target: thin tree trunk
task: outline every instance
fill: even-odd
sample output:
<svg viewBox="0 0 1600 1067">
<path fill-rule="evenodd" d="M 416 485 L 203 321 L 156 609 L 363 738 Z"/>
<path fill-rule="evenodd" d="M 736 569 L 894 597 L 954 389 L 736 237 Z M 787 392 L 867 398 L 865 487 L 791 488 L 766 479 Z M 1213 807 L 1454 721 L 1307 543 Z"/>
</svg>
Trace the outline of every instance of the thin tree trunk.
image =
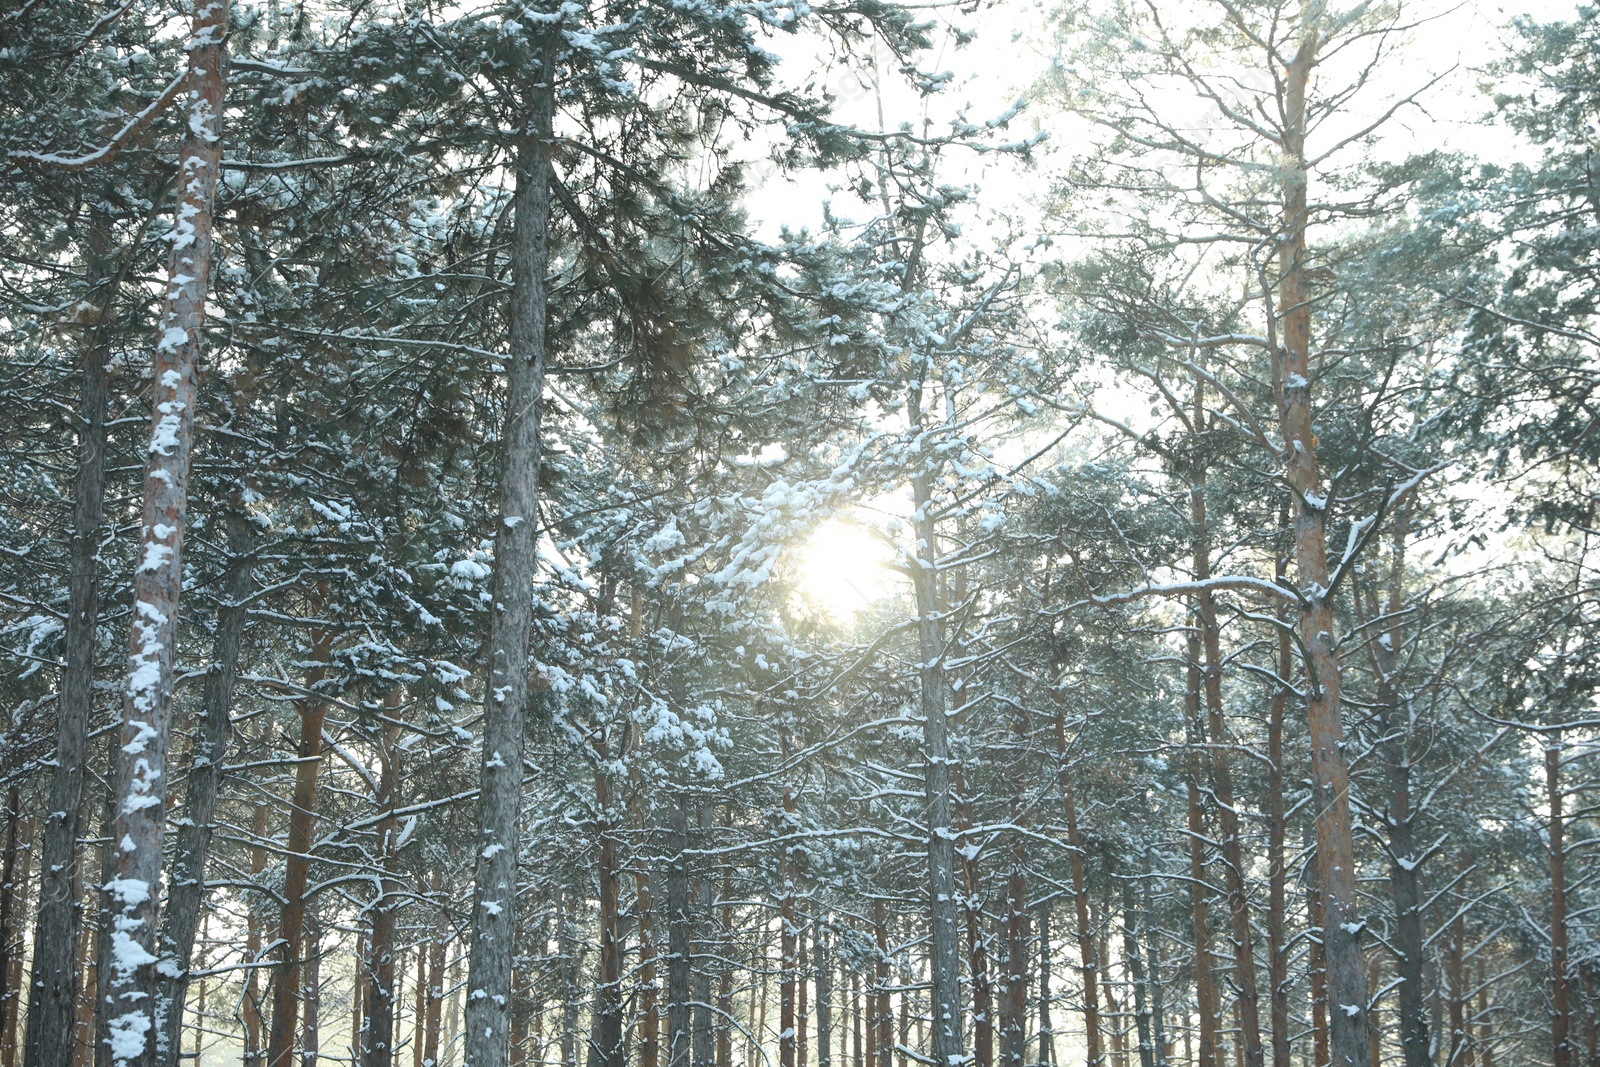
<svg viewBox="0 0 1600 1067">
<path fill-rule="evenodd" d="M 1204 811 L 1199 784 L 1201 768 L 1197 742 L 1200 736 L 1201 638 L 1198 628 L 1191 626 L 1187 641 L 1187 663 L 1185 697 L 1187 755 L 1186 759 L 1187 831 L 1190 866 L 1190 899 L 1195 958 L 1196 1007 L 1199 1018 L 1198 1049 L 1199 1067 L 1221 1067 L 1217 1033 L 1220 1005 L 1215 983 L 1211 944 L 1212 933 L 1209 906 L 1209 885 L 1206 872 Z"/>
<path fill-rule="evenodd" d="M 873 899 L 872 916 L 876 949 L 873 984 L 868 999 L 868 1028 L 871 1046 L 877 1067 L 889 1067 L 891 1048 L 891 1018 L 888 992 L 891 978 L 885 903 L 880 895 Z"/>
<path fill-rule="evenodd" d="M 428 966 L 429 982 L 427 996 L 423 1056 L 423 1067 L 437 1067 L 440 1063 L 440 1048 L 444 992 L 447 980 L 446 967 L 446 950 L 447 944 L 444 912 L 441 906 L 436 919 L 436 927 L 428 949 Z M 442 875 L 435 870 L 432 880 L 433 895 L 437 898 L 442 888 Z M 559 915 L 560 901 L 558 896 L 556 904 Z"/>
<path fill-rule="evenodd" d="M 1084 857 L 1074 795 L 1067 760 L 1064 708 L 1058 702 L 1054 724 L 1055 745 L 1058 762 L 1058 782 L 1068 834 L 1069 866 L 1073 894 L 1082 977 L 1086 1050 L 1086 1067 L 1103 1067 L 1103 1055 L 1097 988 L 1099 965 L 1096 956 L 1084 867 Z"/>
<path fill-rule="evenodd" d="M 1140 940 L 1144 918 L 1140 908 L 1136 889 L 1131 880 L 1124 880 L 1122 892 L 1123 902 L 1123 943 L 1134 995 L 1136 1028 L 1138 1038 L 1141 1067 L 1156 1067 L 1151 1034 L 1150 999 Z"/>
<path fill-rule="evenodd" d="M 932 1021 L 932 1058 L 939 1065 L 958 1063 L 965 1058 L 960 991 L 959 936 L 957 930 L 951 767 L 948 730 L 943 628 L 940 619 L 937 524 L 932 500 L 934 473 L 924 467 L 912 477 L 912 495 L 915 510 L 918 564 L 912 575 L 917 614 L 920 672 L 920 711 L 923 722 L 923 760 L 926 813 Z M 908 408 L 916 429 L 922 428 L 923 389 L 920 381 L 911 387 Z"/>
<path fill-rule="evenodd" d="M 1365 976 L 1359 939 L 1362 926 L 1358 897 L 1340 698 L 1342 670 L 1336 646 L 1337 625 L 1332 608 L 1326 539 L 1327 505 L 1320 486 L 1310 384 L 1315 372 L 1311 356 L 1311 318 L 1306 275 L 1308 200 L 1305 142 L 1307 119 L 1306 93 L 1322 41 L 1320 6 L 1309 6 L 1302 17 L 1299 48 L 1284 71 L 1285 100 L 1283 158 L 1283 231 L 1279 243 L 1278 313 L 1283 317 L 1274 371 L 1296 548 L 1297 585 L 1301 596 L 1300 637 L 1305 653 L 1305 681 L 1314 791 L 1313 808 L 1317 840 L 1316 863 L 1326 920 L 1322 932 L 1329 1001 L 1331 1053 L 1339 1067 L 1369 1067 L 1365 1012 Z"/>
<path fill-rule="evenodd" d="M 623 953 L 620 926 L 620 860 L 618 850 L 615 799 L 608 768 L 612 760 L 609 743 L 603 728 L 590 737 L 590 744 L 597 756 L 595 779 L 597 819 L 599 908 L 599 983 L 595 992 L 589 1061 L 592 1067 L 623 1067 L 624 1008 L 622 991 Z"/>
<path fill-rule="evenodd" d="M 429 985 L 428 968 L 429 946 L 433 939 L 429 938 L 418 945 L 416 951 L 417 971 L 413 999 L 412 1038 L 412 1067 L 423 1067 L 424 1049 L 426 1038 L 426 1019 L 429 1000 Z"/>
<path fill-rule="evenodd" d="M 860 973 L 851 969 L 849 976 L 849 1005 L 851 1020 L 851 1036 L 853 1043 L 852 1067 L 872 1067 L 867 1061 L 868 1054 L 864 1047 L 863 1034 L 863 1020 Z"/>
<path fill-rule="evenodd" d="M 304 939 L 304 921 L 316 809 L 326 703 L 314 692 L 325 676 L 333 633 L 324 627 L 313 631 L 309 654 L 312 665 L 306 672 L 305 695 L 295 701 L 300 723 L 294 790 L 287 837 L 284 882 L 278 934 L 280 963 L 272 987 L 272 1019 L 266 1059 L 268 1067 L 291 1067 L 298 1028 L 299 994 L 301 983 L 301 950 Z M 313 595 L 311 614 L 320 615 L 326 592 L 320 586 Z"/>
<path fill-rule="evenodd" d="M 1267 805 L 1268 837 L 1268 901 L 1267 934 L 1273 1067 L 1291 1067 L 1286 884 L 1287 879 L 1285 833 L 1287 820 L 1284 795 L 1286 784 L 1283 748 L 1283 729 L 1290 688 L 1289 679 L 1293 666 L 1292 638 L 1288 607 L 1279 609 L 1277 635 L 1277 681 L 1269 702 L 1267 755 L 1268 761 Z M 1288 559 L 1286 553 L 1278 553 L 1275 565 L 1275 579 L 1280 586 L 1285 583 Z M 1281 514 L 1280 525 L 1287 526 L 1287 512 Z"/>
<path fill-rule="evenodd" d="M 635 874 L 635 904 L 640 946 L 640 965 L 638 1067 L 659 1067 L 659 1045 L 660 1021 L 658 1005 L 659 986 L 651 874 L 641 858 Z M 640 829 L 635 835 L 642 841 L 643 833 Z"/>
<path fill-rule="evenodd" d="M 1195 597 L 1204 657 L 1202 679 L 1213 797 L 1219 829 L 1233 948 L 1235 992 L 1234 1008 L 1238 1015 L 1244 1067 L 1265 1067 L 1259 1018 L 1259 1001 L 1241 835 L 1232 786 L 1229 735 L 1225 724 L 1221 680 L 1222 662 L 1219 625 L 1214 602 L 1209 592 L 1202 592 Z M 1203 478 L 1190 486 L 1191 517 L 1194 529 L 1194 578 L 1199 583 L 1211 578 L 1210 536 Z M 1204 385 L 1196 382 L 1194 416 L 1199 426 L 1205 418 Z"/>
<path fill-rule="evenodd" d="M 1052 1013 L 1051 973 L 1052 957 L 1050 907 L 1046 905 L 1040 908 L 1037 925 L 1038 929 L 1038 992 L 1037 1005 L 1039 1037 L 1038 1060 L 1040 1067 L 1055 1067 L 1057 1061 Z"/>
<path fill-rule="evenodd" d="M 1029 924 L 1023 867 L 1026 861 L 1025 851 L 1020 841 L 1013 848 L 1011 868 L 1007 879 L 1006 956 L 1000 1002 L 998 1043 L 999 1067 L 1025 1067 L 1027 1032 L 1027 997 Z"/>
<path fill-rule="evenodd" d="M 377 805 L 386 813 L 378 828 L 379 899 L 373 905 L 366 972 L 368 979 L 366 998 L 368 1006 L 367 1028 L 359 1047 L 362 1053 L 361 1067 L 393 1067 L 396 987 L 396 910 L 399 905 L 400 886 L 396 878 L 398 858 L 395 846 L 399 828 L 395 811 L 400 802 L 402 750 L 398 746 L 399 726 L 390 724 L 386 729 L 380 751 L 381 769 Z M 399 706 L 401 691 L 397 685 L 390 693 L 386 705 L 392 715 Z"/>
<path fill-rule="evenodd" d="M 816 1009 L 817 1067 L 833 1067 L 832 1051 L 833 1033 L 833 962 L 825 914 L 816 921 L 814 941 L 815 991 Z"/>
<path fill-rule="evenodd" d="M 1313 876 L 1312 883 L 1308 888 L 1308 904 L 1311 926 L 1314 933 L 1309 955 L 1310 987 L 1312 1005 L 1313 1067 L 1331 1067 L 1331 1047 L 1328 1023 L 1328 996 L 1326 958 L 1321 928 L 1325 920 L 1321 891 Z"/>
<path fill-rule="evenodd" d="M 689 880 L 685 851 L 688 847 L 686 798 L 680 797 L 668 811 L 668 866 L 666 877 L 668 940 L 667 1014 L 668 1018 L 667 1067 L 688 1067 L 691 1055 L 691 986 Z"/>
<path fill-rule="evenodd" d="M 795 883 L 793 848 L 785 844 L 780 863 L 779 915 L 780 931 L 779 992 L 779 1067 L 796 1067 L 797 1026 L 796 1007 L 796 981 L 799 973 L 796 942 L 797 924 L 795 905 Z M 793 829 L 796 812 L 796 804 L 791 785 L 786 778 L 782 788 L 782 802 L 786 828 Z M 786 724 L 781 730 L 780 766 L 787 766 L 790 756 L 789 730 Z"/>
<path fill-rule="evenodd" d="M 693 967 L 692 1056 L 693 1067 L 713 1067 L 715 1052 L 714 1029 L 712 1021 L 711 962 L 715 957 L 711 947 L 704 936 L 691 942 L 691 958 L 698 961 L 698 966 Z M 709 873 L 702 873 L 697 880 L 699 903 L 694 929 L 706 935 L 711 934 L 714 917 L 714 894 Z M 712 805 L 704 801 L 699 807 L 698 828 L 704 833 L 712 828 Z"/>
<path fill-rule="evenodd" d="M 0 1067 L 15 1067 L 22 1036 L 19 1031 L 20 1007 L 24 998 L 22 959 L 23 932 L 26 928 L 26 906 L 32 886 L 30 878 L 35 834 L 33 820 L 21 817 L 19 798 L 13 808 L 15 818 L 10 827 L 5 862 L 4 884 L 0 888 L 9 917 L 9 923 L 0 935 L 4 939 L 0 949 L 0 982 L 4 983 L 5 995 L 0 1000 Z"/>
<path fill-rule="evenodd" d="M 554 106 L 554 49 L 548 33 L 539 51 L 539 67 L 524 84 L 523 132 L 516 147 L 509 353 L 506 362 L 505 424 L 502 429 L 502 469 L 492 584 L 495 609 L 491 614 L 474 884 L 472 904 L 464 1063 L 469 1067 L 504 1067 L 508 1060 L 512 965 L 515 936 L 516 870 L 526 717 L 529 694 L 529 645 L 533 611 L 541 449 L 540 435 L 545 368 L 546 284 L 551 186 L 550 148 Z"/>
<path fill-rule="evenodd" d="M 302 994 L 304 1007 L 300 1039 L 301 1056 L 300 1061 L 301 1067 L 317 1067 L 320 1044 L 320 990 L 321 940 L 322 926 L 315 912 L 311 911 L 307 915 L 304 954 L 305 961 Z"/>
<path fill-rule="evenodd" d="M 799 1067 L 808 1067 L 808 1049 L 807 1032 L 809 1024 L 808 987 L 807 979 L 809 963 L 807 949 L 806 926 L 804 919 L 797 917 L 798 927 L 796 934 L 797 945 L 796 976 L 796 1059 Z"/>
<path fill-rule="evenodd" d="M 1472 1064 L 1471 1039 L 1467 1021 L 1468 995 L 1465 961 L 1466 945 L 1465 914 L 1458 911 L 1453 921 L 1446 956 L 1446 972 L 1448 984 L 1448 1011 L 1450 1030 L 1446 1067 L 1468 1067 Z M 1472 865 L 1470 853 L 1463 851 L 1461 855 L 1461 870 L 1464 877 Z M 1590 1055 L 1590 1064 L 1595 1063 L 1595 1057 Z"/>
<path fill-rule="evenodd" d="M 213 831 L 214 812 L 224 765 L 232 736 L 231 709 L 241 642 L 247 615 L 244 602 L 252 586 L 253 525 L 240 511 L 237 498 L 226 519 L 230 563 L 218 613 L 212 660 L 207 673 L 199 716 L 199 737 L 187 778 L 184 813 L 178 828 L 171 883 L 161 929 L 161 954 L 170 964 L 158 980 L 162 1029 L 158 1036 L 158 1060 L 163 1067 L 177 1067 L 181 1045 L 181 1031 L 192 953 L 206 893 L 205 872 Z"/>
<path fill-rule="evenodd" d="M 30 972 L 24 1067 L 71 1067 L 75 1032 L 72 1024 L 77 988 L 76 958 L 81 920 L 77 901 L 80 877 L 76 845 L 81 834 L 83 778 L 88 759 L 88 735 L 97 644 L 99 573 L 98 546 L 105 494 L 106 418 L 109 400 L 110 327 L 117 286 L 109 264 L 109 223 L 100 211 L 90 215 L 88 244 L 95 289 L 103 289 L 98 322 L 84 345 L 77 421 L 79 433 L 62 668 L 57 704 L 57 740 L 41 843 L 40 874 Z"/>
<path fill-rule="evenodd" d="M 965 892 L 964 907 L 968 946 L 968 966 L 973 1008 L 973 1067 L 993 1067 L 994 1045 L 994 1022 L 991 985 L 988 961 L 988 941 L 984 926 L 980 876 L 976 848 L 964 847 L 960 853 Z M 958 831 L 965 838 L 972 828 L 971 803 L 963 765 L 956 768 L 958 801 L 957 805 Z"/>
<path fill-rule="evenodd" d="M 1556 729 L 1546 734 L 1544 753 L 1549 845 L 1551 981 L 1551 1031 L 1552 1067 L 1572 1067 L 1570 978 L 1568 964 L 1567 892 L 1565 862 L 1562 768 L 1562 732 Z"/>
<path fill-rule="evenodd" d="M 1477 1016 L 1480 1021 L 1477 1030 L 1476 1041 L 1482 1067 L 1493 1067 L 1493 1035 L 1489 1007 L 1487 973 L 1487 963 L 1481 954 L 1477 961 L 1476 973 L 1477 995 Z"/>
<path fill-rule="evenodd" d="M 251 967 L 247 975 L 241 1005 L 242 1024 L 244 1032 L 244 1067 L 259 1067 L 263 1053 L 263 1021 L 261 1011 L 260 970 L 256 965 L 260 962 L 262 924 L 259 910 L 253 899 L 247 909 L 246 954 Z M 251 829 L 253 842 L 265 841 L 268 828 L 269 807 L 265 802 L 259 802 L 253 807 Z M 259 844 L 253 844 L 250 849 L 250 868 L 253 884 L 259 884 L 259 879 L 266 866 L 266 849 Z"/>
</svg>

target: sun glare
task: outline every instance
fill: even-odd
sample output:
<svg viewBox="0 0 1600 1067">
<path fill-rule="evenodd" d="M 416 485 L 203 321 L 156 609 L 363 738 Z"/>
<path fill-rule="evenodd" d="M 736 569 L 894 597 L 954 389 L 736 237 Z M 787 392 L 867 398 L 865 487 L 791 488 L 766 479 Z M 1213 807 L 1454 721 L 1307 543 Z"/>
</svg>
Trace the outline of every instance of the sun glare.
<svg viewBox="0 0 1600 1067">
<path fill-rule="evenodd" d="M 845 619 L 889 595 L 898 576 L 886 566 L 892 560 L 892 552 L 884 542 L 859 523 L 843 519 L 830 519 L 823 523 L 798 550 L 796 575 L 799 594 L 817 608 L 836 618 Z"/>
</svg>

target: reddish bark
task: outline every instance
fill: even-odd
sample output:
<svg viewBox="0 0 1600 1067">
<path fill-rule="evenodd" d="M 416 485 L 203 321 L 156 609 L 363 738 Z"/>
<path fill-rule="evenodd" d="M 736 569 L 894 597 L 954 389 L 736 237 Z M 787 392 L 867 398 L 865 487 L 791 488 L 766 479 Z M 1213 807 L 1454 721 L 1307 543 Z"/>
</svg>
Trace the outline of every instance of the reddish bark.
<svg viewBox="0 0 1600 1067">
<path fill-rule="evenodd" d="M 165 294 L 152 359 L 152 423 L 145 478 L 140 553 L 133 580 L 133 613 L 119 737 L 121 753 L 112 790 L 118 801 L 112 830 L 115 864 L 107 885 L 114 941 L 102 1005 L 112 1063 L 122 1067 L 148 1067 L 155 1062 L 158 1000 L 157 949 L 167 783 L 166 762 L 170 731 L 192 432 L 212 257 L 213 204 L 222 148 L 221 125 L 226 66 L 223 46 L 229 26 L 229 0 L 196 0 L 189 46 L 188 134 L 179 150 L 178 195 Z"/>
<path fill-rule="evenodd" d="M 326 663 L 332 644 L 332 633 L 324 627 L 313 631 L 309 656 L 313 665 L 308 669 L 304 687 L 306 694 L 295 701 L 301 724 L 287 840 L 283 894 L 278 933 L 280 964 L 274 977 L 272 1021 L 266 1059 L 267 1067 L 291 1067 L 298 1028 L 306 898 L 314 830 L 326 703 L 314 691 L 326 675 Z M 317 616 L 325 602 L 325 591 L 318 588 L 309 614 Z"/>
</svg>

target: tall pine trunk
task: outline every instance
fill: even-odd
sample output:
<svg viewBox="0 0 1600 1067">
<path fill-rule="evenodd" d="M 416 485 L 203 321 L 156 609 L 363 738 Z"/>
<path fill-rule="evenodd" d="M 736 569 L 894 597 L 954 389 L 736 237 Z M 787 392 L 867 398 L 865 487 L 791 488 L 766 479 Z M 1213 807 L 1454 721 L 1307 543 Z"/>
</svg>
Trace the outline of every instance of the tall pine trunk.
<svg viewBox="0 0 1600 1067">
<path fill-rule="evenodd" d="M 1069 866 L 1081 970 L 1086 1051 L 1086 1067 L 1104 1067 L 1098 998 L 1098 965 L 1090 913 L 1083 850 L 1074 794 L 1067 762 L 1065 711 L 1058 701 L 1054 721 L 1054 735 L 1058 767 L 1058 787 L 1064 811 L 1069 845 Z"/>
<path fill-rule="evenodd" d="M 1209 904 L 1210 888 L 1206 873 L 1204 809 L 1200 792 L 1201 761 L 1198 749 L 1204 726 L 1200 723 L 1202 639 L 1198 627 L 1191 625 L 1186 645 L 1187 666 L 1185 683 L 1187 831 L 1190 866 L 1190 908 L 1193 934 L 1196 1008 L 1199 1018 L 1198 1067 L 1223 1067 L 1217 1037 L 1220 1003 L 1216 987 L 1211 943 L 1212 937 Z"/>
<path fill-rule="evenodd" d="M 502 468 L 495 545 L 478 819 L 465 1028 L 464 1067 L 506 1067 L 509 1057 L 509 1016 L 512 993 L 519 810 L 522 788 L 525 723 L 529 697 L 529 646 L 533 609 L 541 450 L 540 436 L 545 369 L 546 287 L 551 186 L 550 148 L 554 106 L 553 46 L 547 38 L 541 50 L 535 79 L 524 84 L 522 131 L 515 150 L 509 348 L 506 364 L 505 422 L 502 431 Z"/>
<path fill-rule="evenodd" d="M 115 864 L 107 886 L 110 897 L 112 949 L 102 1004 L 112 1063 L 120 1067 L 152 1067 L 156 1058 L 159 994 L 156 956 L 165 823 L 166 761 L 171 717 L 192 433 L 212 257 L 213 206 L 221 154 L 221 125 L 226 66 L 223 46 L 229 27 L 229 0 L 196 0 L 188 56 L 187 136 L 179 150 L 178 195 L 165 295 L 152 357 L 152 423 L 145 478 L 140 554 L 133 581 L 133 612 L 120 735 L 121 754 L 112 791 L 118 804 L 112 830 Z"/>
<path fill-rule="evenodd" d="M 101 212 L 92 212 L 89 227 L 90 270 L 101 301 L 99 320 L 84 343 L 78 418 L 79 433 L 62 668 L 57 704 L 57 741 L 40 847 L 40 881 L 31 960 L 24 1067 L 70 1067 L 73 1056 L 73 1021 L 77 982 L 76 957 L 81 922 L 77 844 L 81 831 L 83 779 L 88 757 L 88 734 L 97 643 L 99 576 L 98 545 L 104 505 L 106 426 L 109 392 L 110 323 L 117 288 L 109 263 L 109 223 Z"/>
<path fill-rule="evenodd" d="M 1299 624 L 1304 659 L 1314 796 L 1312 804 L 1317 842 L 1315 858 L 1324 914 L 1321 941 L 1326 967 L 1331 1055 L 1337 1067 L 1370 1067 L 1366 1028 L 1366 980 L 1359 940 L 1361 927 L 1341 709 L 1342 668 L 1336 646 L 1337 626 L 1331 601 L 1326 538 L 1327 504 L 1321 488 L 1311 400 L 1311 319 L 1307 280 L 1308 170 L 1304 143 L 1308 121 L 1306 94 L 1322 42 L 1321 6 L 1310 5 L 1301 19 L 1299 47 L 1283 74 L 1285 97 L 1283 159 L 1283 226 L 1279 244 L 1277 308 L 1281 321 L 1274 372 L 1296 550 L 1297 586 L 1302 597 Z"/>
</svg>

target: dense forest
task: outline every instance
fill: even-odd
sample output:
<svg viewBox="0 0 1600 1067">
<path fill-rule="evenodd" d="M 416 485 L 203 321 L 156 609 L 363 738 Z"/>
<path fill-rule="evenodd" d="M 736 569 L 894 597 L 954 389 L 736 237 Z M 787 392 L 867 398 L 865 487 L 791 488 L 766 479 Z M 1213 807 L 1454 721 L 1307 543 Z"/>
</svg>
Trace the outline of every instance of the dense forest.
<svg viewBox="0 0 1600 1067">
<path fill-rule="evenodd" d="M 1069 1067 L 1595 1067 L 1600 1050 L 1600 765 L 1600 414 L 1600 9 L 1551 0 L 1517 11 L 1425 0 L 2 0 L 0 44 L 0 1067 Z"/>
</svg>

